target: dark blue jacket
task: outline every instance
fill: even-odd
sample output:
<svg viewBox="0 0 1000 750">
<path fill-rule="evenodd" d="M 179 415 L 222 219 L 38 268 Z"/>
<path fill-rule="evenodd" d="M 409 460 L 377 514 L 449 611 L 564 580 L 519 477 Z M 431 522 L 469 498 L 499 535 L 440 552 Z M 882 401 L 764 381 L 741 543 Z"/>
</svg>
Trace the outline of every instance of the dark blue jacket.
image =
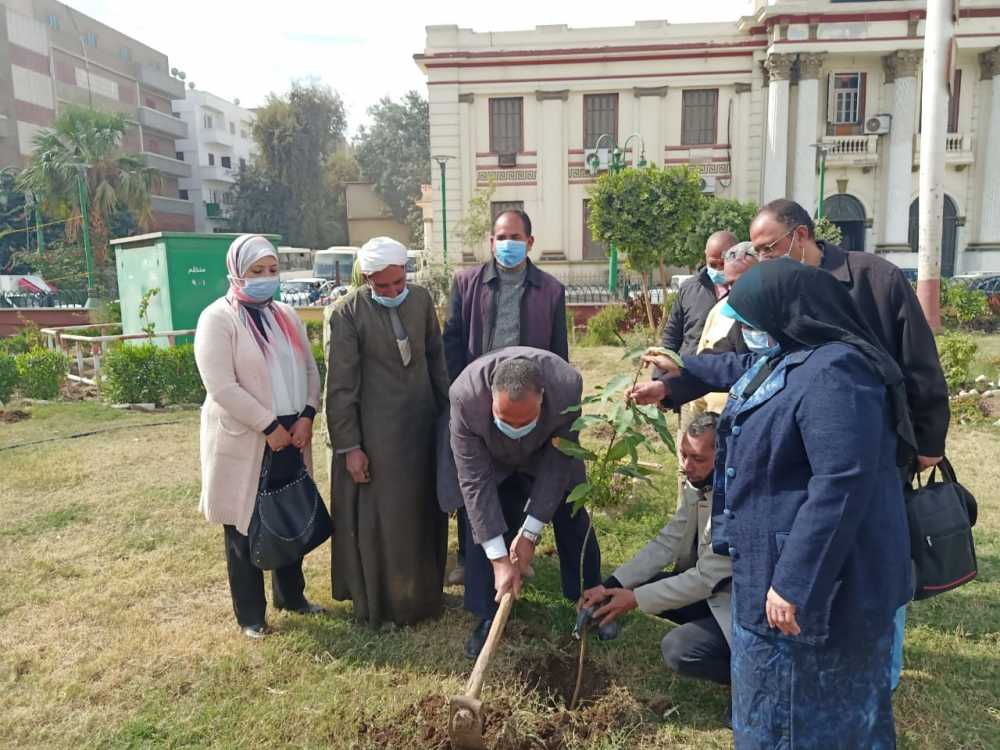
<svg viewBox="0 0 1000 750">
<path fill-rule="evenodd" d="M 743 627 L 765 634 L 779 633 L 768 628 L 764 603 L 769 587 L 798 608 L 796 616 L 802 632 L 798 639 L 810 643 L 847 642 L 855 638 L 868 638 L 887 627 L 896 609 L 908 600 L 912 591 L 909 543 L 901 481 L 896 464 L 896 436 L 892 430 L 886 389 L 859 350 L 842 343 L 830 343 L 814 349 L 786 354 L 764 382 L 749 398 L 736 397 L 764 362 L 752 355 L 714 354 L 684 358 L 685 369 L 680 378 L 668 380 L 671 395 L 667 404 L 674 407 L 709 391 L 730 390 L 730 398 L 718 427 L 713 506 L 713 532 L 716 551 L 728 552 L 733 560 L 734 615 Z"/>
</svg>

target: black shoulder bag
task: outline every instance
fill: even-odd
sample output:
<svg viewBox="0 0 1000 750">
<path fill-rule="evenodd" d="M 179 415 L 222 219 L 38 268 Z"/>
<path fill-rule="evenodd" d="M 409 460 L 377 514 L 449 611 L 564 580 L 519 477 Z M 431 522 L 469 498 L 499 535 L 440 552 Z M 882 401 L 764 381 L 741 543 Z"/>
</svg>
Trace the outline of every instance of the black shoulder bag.
<svg viewBox="0 0 1000 750">
<path fill-rule="evenodd" d="M 946 457 L 932 472 L 926 485 L 921 485 L 918 473 L 917 486 L 907 485 L 904 490 L 915 576 L 915 600 L 926 599 L 958 587 L 974 579 L 978 573 L 972 529 L 977 519 L 977 503 L 971 493 L 958 482 L 953 469 Z"/>
<path fill-rule="evenodd" d="M 267 448 L 263 462 L 255 507 L 248 531 L 252 563 L 259 569 L 270 570 L 287 566 L 296 562 L 329 538 L 332 532 L 332 522 L 324 501 L 302 461 L 296 478 L 279 488 L 268 490 L 267 482 L 273 452 Z"/>
</svg>

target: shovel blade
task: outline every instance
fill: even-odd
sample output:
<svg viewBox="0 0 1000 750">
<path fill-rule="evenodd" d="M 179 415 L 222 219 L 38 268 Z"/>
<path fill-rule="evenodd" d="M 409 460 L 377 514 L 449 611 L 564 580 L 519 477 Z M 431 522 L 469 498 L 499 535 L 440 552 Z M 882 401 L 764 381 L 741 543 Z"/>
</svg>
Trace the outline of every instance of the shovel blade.
<svg viewBox="0 0 1000 750">
<path fill-rule="evenodd" d="M 449 736 L 453 747 L 459 750 L 487 750 L 484 742 L 483 731 L 482 701 L 465 695 L 453 696 L 449 699 Z"/>
</svg>

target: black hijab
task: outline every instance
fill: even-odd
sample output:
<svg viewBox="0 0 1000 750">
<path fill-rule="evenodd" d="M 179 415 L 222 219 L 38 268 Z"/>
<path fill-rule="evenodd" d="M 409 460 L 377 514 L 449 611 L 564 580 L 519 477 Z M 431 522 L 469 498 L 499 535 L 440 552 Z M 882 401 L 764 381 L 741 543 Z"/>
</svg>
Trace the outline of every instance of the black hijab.
<svg viewBox="0 0 1000 750">
<path fill-rule="evenodd" d="M 803 349 L 813 349 L 830 342 L 841 342 L 853 346 L 861 352 L 886 386 L 894 409 L 896 431 L 900 439 L 899 456 L 900 465 L 907 464 L 915 453 L 916 441 L 910 417 L 903 375 L 896 361 L 888 354 L 863 318 L 844 286 L 826 271 L 811 267 L 788 258 L 759 263 L 742 275 L 728 296 L 728 303 L 742 318 L 755 327 L 768 333 L 781 347 L 782 353 Z"/>
</svg>

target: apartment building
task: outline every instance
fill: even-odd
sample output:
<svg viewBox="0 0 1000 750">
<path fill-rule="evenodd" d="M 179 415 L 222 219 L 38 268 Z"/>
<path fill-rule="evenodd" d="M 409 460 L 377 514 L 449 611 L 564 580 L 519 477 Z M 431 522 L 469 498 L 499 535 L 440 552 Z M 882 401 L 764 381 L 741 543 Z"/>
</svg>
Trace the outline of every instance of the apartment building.
<svg viewBox="0 0 1000 750">
<path fill-rule="evenodd" d="M 167 56 L 62 3 L 49 0 L 5 0 L 0 17 L 0 166 L 23 166 L 32 153 L 32 140 L 38 131 L 52 124 L 60 109 L 71 104 L 124 114 L 130 120 L 124 148 L 141 153 L 149 166 L 158 170 L 161 177 L 154 189 L 152 207 L 157 230 L 193 231 L 194 215 L 191 201 L 180 198 L 178 181 L 191 175 L 191 166 L 176 158 L 176 140 L 187 135 L 186 125 L 172 114 L 171 100 L 185 96 L 183 82 L 171 76 Z"/>
<path fill-rule="evenodd" d="M 193 206 L 195 231 L 202 232 L 228 231 L 235 179 L 240 168 L 250 163 L 256 155 L 257 148 L 252 132 L 255 116 L 252 111 L 239 106 L 238 100 L 230 102 L 208 92 L 189 88 L 183 98 L 175 99 L 172 103 L 173 112 L 187 127 L 187 136 L 176 141 L 176 158 L 191 167 L 191 175 L 179 180 L 179 191 L 181 199 L 190 200 Z"/>
<path fill-rule="evenodd" d="M 494 182 L 494 213 L 510 206 L 523 207 L 534 218 L 537 259 L 555 272 L 606 266 L 605 251 L 585 230 L 591 154 L 606 168 L 609 145 L 628 146 L 628 164 L 640 157 L 662 165 L 688 164 L 700 171 L 706 194 L 760 203 L 787 195 L 815 211 L 820 191 L 820 150 L 825 151 L 824 213 L 842 228 L 848 249 L 882 253 L 903 268 L 916 269 L 921 68 L 925 3 L 906 0 L 757 0 L 752 16 L 716 23 L 672 24 L 666 21 L 642 21 L 632 26 L 580 29 L 554 24 L 516 32 L 483 32 L 451 26 L 428 26 L 426 49 L 414 59 L 428 79 L 432 154 L 447 157 L 447 215 L 452 229 L 476 190 Z M 952 78 L 946 160 L 942 272 L 947 275 L 1000 270 L 1000 1 L 962 0 Z M 433 216 L 441 215 L 440 174 L 433 164 Z M 434 221 L 432 246 L 440 249 L 442 226 Z M 462 248 L 465 261 L 474 261 L 481 248 Z M 453 255 L 457 239 L 449 233 Z"/>
</svg>

